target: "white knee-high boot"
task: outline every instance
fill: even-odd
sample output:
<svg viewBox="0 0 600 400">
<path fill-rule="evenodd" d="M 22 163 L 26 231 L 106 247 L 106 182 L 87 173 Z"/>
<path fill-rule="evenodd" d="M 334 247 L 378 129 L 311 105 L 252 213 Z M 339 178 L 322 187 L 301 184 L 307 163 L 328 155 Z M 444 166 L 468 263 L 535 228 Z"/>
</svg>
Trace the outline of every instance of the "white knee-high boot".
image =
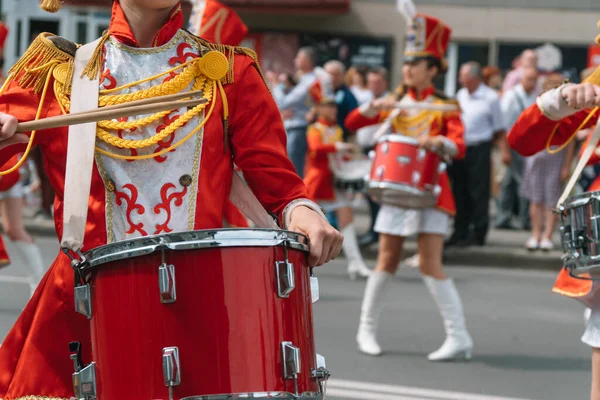
<svg viewBox="0 0 600 400">
<path fill-rule="evenodd" d="M 365 278 L 370 277 L 371 271 L 365 263 L 358 244 L 356 232 L 353 224 L 351 223 L 340 231 L 344 235 L 343 248 L 344 255 L 348 261 L 348 273 L 352 281 L 358 277 Z"/>
<path fill-rule="evenodd" d="M 428 360 L 433 361 L 446 361 L 458 359 L 470 360 L 472 355 L 473 341 L 467 329 L 461 300 L 457 290 L 452 279 L 438 280 L 429 276 L 423 276 L 425 283 L 436 303 L 444 322 L 444 326 L 446 334 L 446 339 L 442 346 L 436 351 L 428 355 Z"/>
<path fill-rule="evenodd" d="M 361 310 L 360 322 L 358 332 L 356 337 L 359 350 L 363 353 L 376 356 L 381 354 L 382 351 L 376 339 L 376 333 L 382 311 L 384 297 L 389 285 L 387 281 L 394 276 L 386 272 L 374 271 L 369 278 L 366 285 Z"/>
<path fill-rule="evenodd" d="M 28 243 L 21 241 L 13 241 L 13 243 L 25 261 L 26 266 L 29 270 L 30 290 L 32 296 L 40 281 L 43 277 L 45 273 L 45 268 L 41 252 L 36 243 Z"/>
</svg>

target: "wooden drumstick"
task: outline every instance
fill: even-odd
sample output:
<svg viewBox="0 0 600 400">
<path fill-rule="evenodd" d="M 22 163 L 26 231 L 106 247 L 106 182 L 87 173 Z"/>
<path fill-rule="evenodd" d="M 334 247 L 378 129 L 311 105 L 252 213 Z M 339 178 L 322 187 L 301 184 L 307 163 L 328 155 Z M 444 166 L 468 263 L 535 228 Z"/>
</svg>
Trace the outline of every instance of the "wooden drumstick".
<svg viewBox="0 0 600 400">
<path fill-rule="evenodd" d="M 142 100 L 143 104 L 131 106 L 129 105 L 113 106 L 86 112 L 63 115 L 43 119 L 35 121 L 20 123 L 17 126 L 17 133 L 23 133 L 40 130 L 56 128 L 60 127 L 101 121 L 124 117 L 147 114 L 181 108 L 192 107 L 206 103 L 208 100 L 204 98 L 197 98 L 197 99 L 178 101 L 148 102 L 152 99 Z M 179 97 L 190 97 L 189 94 L 176 95 Z"/>
</svg>

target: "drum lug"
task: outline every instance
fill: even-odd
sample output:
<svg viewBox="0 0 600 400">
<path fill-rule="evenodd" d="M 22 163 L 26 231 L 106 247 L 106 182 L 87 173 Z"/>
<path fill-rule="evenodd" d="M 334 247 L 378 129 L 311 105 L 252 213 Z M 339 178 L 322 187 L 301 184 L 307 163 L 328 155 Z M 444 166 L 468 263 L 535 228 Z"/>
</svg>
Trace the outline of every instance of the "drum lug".
<svg viewBox="0 0 600 400">
<path fill-rule="evenodd" d="M 421 162 L 422 161 L 424 160 L 427 154 L 427 151 L 425 149 L 419 148 L 421 149 L 418 149 L 417 157 L 417 161 Z"/>
<path fill-rule="evenodd" d="M 397 159 L 398 163 L 402 165 L 406 165 L 411 163 L 412 159 L 410 157 L 406 156 L 398 156 Z"/>
<path fill-rule="evenodd" d="M 441 193 L 442 189 L 440 185 L 435 185 L 434 190 L 433 188 L 433 193 L 435 197 L 439 197 L 439 196 Z"/>
<path fill-rule="evenodd" d="M 288 261 L 286 256 L 286 261 L 276 262 L 276 269 L 277 287 L 278 297 L 283 298 L 288 298 L 295 287 L 294 265 Z"/>
<path fill-rule="evenodd" d="M 317 380 L 321 393 L 324 394 L 326 393 L 326 383 L 328 379 L 329 379 L 331 375 L 330 371 L 326 369 L 325 358 L 318 353 L 316 356 L 316 361 L 317 369 L 311 370 L 311 375 L 312 379 Z"/>
<path fill-rule="evenodd" d="M 370 150 L 368 154 L 369 159 L 373 160 L 375 158 L 376 154 L 377 153 L 373 150 Z"/>
<path fill-rule="evenodd" d="M 421 178 L 421 174 L 417 171 L 414 171 L 412 175 L 412 181 L 414 185 L 417 185 L 419 182 Z"/>
<path fill-rule="evenodd" d="M 81 359 L 81 342 L 71 342 L 69 346 L 71 354 L 70 358 L 73 359 L 75 371 L 72 375 L 72 380 L 75 397 L 78 400 L 93 400 L 97 398 L 95 362 L 93 362 L 86 366 L 85 367 Z"/>
<path fill-rule="evenodd" d="M 438 169 L 438 174 L 440 174 L 444 173 L 447 169 L 447 164 L 445 163 L 440 163 Z"/>
<path fill-rule="evenodd" d="M 319 282 L 317 277 L 311 275 L 310 280 L 311 296 L 313 305 L 314 304 L 319 300 L 320 296 Z"/>
<path fill-rule="evenodd" d="M 89 283 L 84 285 L 75 286 L 74 291 L 75 307 L 75 311 L 85 316 L 90 320 L 92 316 L 91 291 L 91 287 Z"/>
<path fill-rule="evenodd" d="M 294 382 L 295 393 L 297 397 L 299 395 L 298 386 L 298 382 L 297 375 L 300 374 L 301 368 L 300 349 L 294 346 L 292 342 L 282 342 L 281 345 L 282 352 L 283 374 L 283 378 L 287 380 L 292 378 Z"/>
<path fill-rule="evenodd" d="M 389 144 L 388 142 L 384 142 L 382 145 L 382 152 L 383 154 L 387 154 L 389 150 Z"/>
<path fill-rule="evenodd" d="M 385 166 L 379 166 L 376 170 L 376 175 L 378 179 L 382 180 L 385 172 Z"/>
<path fill-rule="evenodd" d="M 169 400 L 174 400 L 173 388 L 181 384 L 181 378 L 180 363 L 179 352 L 178 347 L 167 347 L 163 348 L 162 357 L 162 363 L 163 371 L 164 383 L 169 389 Z"/>
<path fill-rule="evenodd" d="M 165 304 L 172 303 L 176 301 L 176 287 L 175 272 L 174 265 L 168 265 L 164 263 L 159 266 L 159 283 L 160 295 L 161 303 Z"/>
</svg>

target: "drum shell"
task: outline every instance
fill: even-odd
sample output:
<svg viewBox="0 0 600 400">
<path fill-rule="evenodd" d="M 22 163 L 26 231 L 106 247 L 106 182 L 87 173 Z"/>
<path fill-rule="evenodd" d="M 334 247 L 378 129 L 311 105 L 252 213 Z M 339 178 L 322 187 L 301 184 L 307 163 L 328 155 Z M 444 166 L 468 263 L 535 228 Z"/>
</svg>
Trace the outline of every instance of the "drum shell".
<svg viewBox="0 0 600 400">
<path fill-rule="evenodd" d="M 386 204 L 404 208 L 427 208 L 434 207 L 437 203 L 441 189 L 438 183 L 439 175 L 445 167 L 440 156 L 434 153 L 419 148 L 418 143 L 415 139 L 398 135 L 385 135 L 376 145 L 374 158 L 368 184 L 368 193 L 377 201 Z"/>
<path fill-rule="evenodd" d="M 162 261 L 159 253 L 108 263 L 96 268 L 92 275 L 92 297 L 93 315 L 91 319 L 93 358 L 96 363 L 99 400 L 125 398 L 133 400 L 169 399 L 162 372 L 162 348 L 178 346 L 181 365 L 181 384 L 174 388 L 174 399 L 220 394 L 276 391 L 294 393 L 294 381 L 283 379 L 281 343 L 287 341 L 300 348 L 301 372 L 298 376 L 298 392 L 318 392 L 318 385 L 311 377 L 311 371 L 316 368 L 309 270 L 305 252 L 288 248 L 288 261 L 294 264 L 295 288 L 287 298 L 278 298 L 275 263 L 284 260 L 284 249 L 280 247 L 219 247 L 198 250 L 166 251 L 166 263 L 175 266 L 177 301 L 169 304 L 161 303 L 158 290 L 158 268 Z"/>
<path fill-rule="evenodd" d="M 561 210 L 561 242 L 564 254 L 563 259 L 565 265 L 575 276 L 587 274 L 600 275 L 600 192 L 587 192 L 568 198 Z"/>
</svg>

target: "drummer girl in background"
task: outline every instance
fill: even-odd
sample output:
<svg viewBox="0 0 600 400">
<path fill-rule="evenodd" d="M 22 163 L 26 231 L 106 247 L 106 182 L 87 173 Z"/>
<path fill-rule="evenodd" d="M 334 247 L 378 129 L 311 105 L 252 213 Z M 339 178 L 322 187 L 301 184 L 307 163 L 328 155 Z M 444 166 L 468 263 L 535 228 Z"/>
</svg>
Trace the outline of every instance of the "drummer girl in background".
<svg viewBox="0 0 600 400">
<path fill-rule="evenodd" d="M 358 243 L 353 221 L 352 200 L 343 191 L 334 189 L 334 177 L 329 165 L 331 157 L 338 153 L 350 154 L 359 149 L 354 143 L 347 143 L 343 141 L 343 130 L 337 123 L 337 105 L 334 98 L 324 97 L 315 108 L 317 121 L 309 126 L 307 132 L 307 141 L 308 145 L 307 162 L 304 181 L 307 187 L 308 197 L 319 204 L 327 212 L 334 212 L 336 217 L 338 226 L 344 237 L 343 248 L 344 255 L 348 261 L 348 274 L 352 280 L 358 277 L 367 278 L 371 272 L 364 262 Z"/>
<path fill-rule="evenodd" d="M 530 156 L 546 149 L 550 146 L 561 146 L 574 140 L 579 130 L 591 128 L 598 123 L 600 100 L 600 69 L 597 69 L 584 83 L 578 84 L 567 83 L 544 93 L 538 98 L 537 103 L 531 106 L 523 112 L 513 127 L 507 138 L 511 147 L 524 156 Z M 591 400 L 600 400 L 600 281 L 593 281 L 571 277 L 567 269 L 562 269 L 553 288 L 554 292 L 580 301 L 591 309 L 591 314 L 587 320 L 586 328 L 581 340 L 592 348 L 592 365 Z M 596 180 L 590 187 L 588 191 L 595 191 L 600 190 L 600 181 Z M 598 158 L 594 156 L 589 162 L 598 162 Z M 594 152 L 598 155 L 598 149 Z"/>
<path fill-rule="evenodd" d="M 466 326 L 461 300 L 452 279 L 445 274 L 442 264 L 442 252 L 444 239 L 448 231 L 450 218 L 456 212 L 447 174 L 443 173 L 438 180 L 442 189 L 436 207 L 422 210 L 410 210 L 382 204 L 374 229 L 380 233 L 378 261 L 376 268 L 369 278 L 365 289 L 357 338 L 359 351 L 371 355 L 379 355 L 382 351 L 377 341 L 376 334 L 383 303 L 401 259 L 405 237 L 417 234 L 420 268 L 424 281 L 442 316 L 447 339 L 439 349 L 428 356 L 429 361 L 441 361 L 459 359 L 470 359 L 472 350 L 472 340 Z M 433 83 L 434 78 L 443 71 L 442 60 L 450 38 L 451 29 L 437 19 L 426 15 L 416 14 L 409 29 L 403 67 L 404 85 L 396 96 L 375 100 L 360 107 L 347 117 L 346 126 L 353 130 L 382 122 L 395 107 L 398 101 L 407 105 L 416 102 L 457 105 L 456 101 L 447 99 L 444 95 L 436 92 Z M 463 157 L 465 152 L 463 137 L 464 129 L 458 111 L 446 112 L 413 109 L 401 112 L 392 124 L 395 133 L 415 137 L 422 148 L 435 151 L 451 158 Z"/>
</svg>

